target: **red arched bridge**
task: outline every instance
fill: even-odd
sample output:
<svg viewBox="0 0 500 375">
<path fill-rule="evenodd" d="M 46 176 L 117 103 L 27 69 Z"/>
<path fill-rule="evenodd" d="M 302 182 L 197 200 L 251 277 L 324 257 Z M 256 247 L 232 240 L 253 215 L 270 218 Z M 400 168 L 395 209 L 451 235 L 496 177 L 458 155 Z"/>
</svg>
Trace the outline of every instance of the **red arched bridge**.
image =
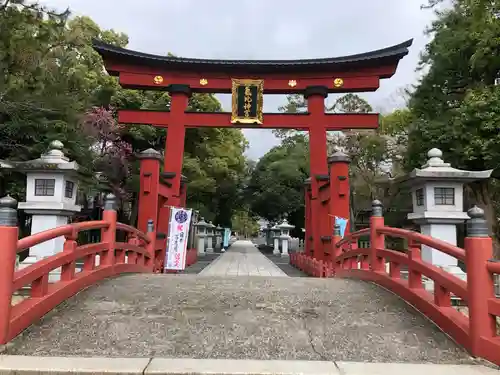
<svg viewBox="0 0 500 375">
<path fill-rule="evenodd" d="M 322 261 L 302 253 L 292 253 L 290 263 L 313 278 L 264 278 L 206 277 L 183 275 L 162 275 L 166 239 L 157 240 L 152 222 L 146 234 L 117 221 L 113 195 L 108 195 L 102 220 L 67 225 L 18 240 L 17 202 L 8 196 L 0 200 L 0 236 L 3 245 L 0 254 L 0 344 L 12 343 L 11 353 L 60 355 L 66 352 L 82 356 L 106 353 L 111 356 L 158 355 L 206 358 L 235 356 L 239 358 L 351 360 L 365 361 L 464 362 L 473 361 L 468 354 L 500 364 L 500 342 L 495 318 L 500 314 L 500 303 L 494 293 L 493 275 L 500 273 L 500 263 L 492 260 L 492 241 L 488 234 L 483 211 L 476 207 L 470 210 L 464 249 L 414 232 L 385 226 L 380 202 L 375 201 L 369 228 L 340 237 L 338 228 L 329 240 Z M 66 237 L 63 251 L 20 270 L 15 270 L 16 254 L 35 245 L 62 236 Z M 468 280 L 464 281 L 422 260 L 420 254 L 420 245 L 427 245 L 465 262 Z M 102 231 L 101 242 L 85 245 L 77 244 L 78 233 L 92 229 Z M 386 236 L 405 238 L 409 243 L 407 251 L 401 252 L 385 249 Z M 27 286 L 31 287 L 29 296 L 16 304 L 12 303 L 13 294 Z M 370 248 L 356 248 L 357 238 L 369 234 Z M 452 297 L 460 299 L 469 309 L 457 310 L 451 303 Z M 49 272 L 61 269 L 60 280 L 49 283 Z M 434 281 L 434 293 L 424 289 L 423 277 Z M 196 251 L 190 250 L 187 264 L 196 262 Z M 126 232 L 127 240 L 117 241 L 117 232 Z M 83 267 L 77 272 L 76 262 L 83 259 Z M 129 273 L 137 275 L 116 277 Z"/>
</svg>

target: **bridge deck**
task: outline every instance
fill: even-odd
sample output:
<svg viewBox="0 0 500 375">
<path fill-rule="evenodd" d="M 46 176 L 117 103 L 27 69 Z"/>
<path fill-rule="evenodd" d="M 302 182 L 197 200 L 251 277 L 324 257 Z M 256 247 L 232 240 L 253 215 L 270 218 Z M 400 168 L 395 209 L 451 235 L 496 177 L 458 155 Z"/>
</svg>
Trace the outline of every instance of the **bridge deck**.
<svg viewBox="0 0 500 375">
<path fill-rule="evenodd" d="M 203 276 L 264 276 L 284 277 L 288 276 L 264 255 L 249 241 L 237 241 L 222 255 L 199 274 Z"/>
<path fill-rule="evenodd" d="M 203 277 L 192 275 L 131 275 L 109 280 L 90 288 L 64 303 L 17 339 L 7 353 L 45 356 L 176 357 L 203 358 L 324 360 L 332 361 L 473 363 L 472 359 L 437 329 L 397 297 L 371 284 L 352 280 L 275 277 Z"/>
</svg>

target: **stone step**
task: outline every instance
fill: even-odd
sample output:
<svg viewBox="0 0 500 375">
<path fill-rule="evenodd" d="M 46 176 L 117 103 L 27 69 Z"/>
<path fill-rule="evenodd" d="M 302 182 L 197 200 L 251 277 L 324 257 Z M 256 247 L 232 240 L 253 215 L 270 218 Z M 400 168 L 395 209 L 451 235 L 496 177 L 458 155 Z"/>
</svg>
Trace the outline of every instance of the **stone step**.
<svg viewBox="0 0 500 375">
<path fill-rule="evenodd" d="M 0 374 L 27 374 L 103 374 L 110 375 L 117 374 L 191 375 L 317 375 L 424 375 L 499 375 L 499 370 L 479 365 L 446 365 L 424 364 L 394 363 L 331 362 L 323 361 L 269 360 L 197 359 L 181 358 L 110 358 L 56 357 L 17 356 L 0 355 Z"/>
</svg>

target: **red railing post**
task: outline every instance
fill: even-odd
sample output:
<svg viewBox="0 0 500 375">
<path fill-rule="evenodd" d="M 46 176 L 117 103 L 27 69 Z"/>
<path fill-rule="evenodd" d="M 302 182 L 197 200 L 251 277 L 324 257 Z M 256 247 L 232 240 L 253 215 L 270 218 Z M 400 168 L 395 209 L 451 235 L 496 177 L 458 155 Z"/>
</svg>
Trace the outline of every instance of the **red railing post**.
<svg viewBox="0 0 500 375">
<path fill-rule="evenodd" d="M 383 227 L 384 225 L 383 208 L 382 203 L 378 200 L 374 200 L 372 203 L 372 215 L 370 218 L 370 257 L 371 267 L 372 271 L 379 272 L 385 271 L 384 259 L 377 255 L 377 249 L 385 249 L 385 235 L 377 233 L 377 228 Z"/>
<path fill-rule="evenodd" d="M 422 274 L 418 271 L 415 270 L 410 262 L 408 273 L 408 278 L 409 288 L 414 289 L 423 289 L 422 278 Z M 421 245 L 415 241 L 410 239 L 408 243 L 408 255 L 410 260 L 419 261 L 421 260 Z"/>
<path fill-rule="evenodd" d="M 487 267 L 488 260 L 492 258 L 493 253 L 492 248 L 492 240 L 489 236 L 489 232 L 484 215 L 484 211 L 476 206 L 467 211 L 470 218 L 467 222 L 467 236 L 465 240 L 467 280 L 467 287 L 469 314 L 469 329 L 471 348 L 471 354 L 481 356 L 481 337 L 488 338 L 492 338 L 496 333 L 495 317 L 489 314 L 488 305 L 488 300 L 495 297 L 494 290 L 494 283 L 493 278 Z"/>
<path fill-rule="evenodd" d="M 150 242 L 148 243 L 146 248 L 150 258 L 145 260 L 145 265 L 153 270 L 155 266 L 155 262 L 156 256 L 155 252 L 156 244 L 156 232 L 154 223 L 153 219 L 149 219 L 147 225 L 147 235 Z"/>
<path fill-rule="evenodd" d="M 341 266 L 337 263 L 337 259 L 342 253 L 342 248 L 336 245 L 342 240 L 340 226 L 339 224 L 334 224 L 334 227 L 332 243 L 332 254 L 331 258 L 333 271 L 334 274 L 340 267 Z"/>
<path fill-rule="evenodd" d="M 71 233 L 65 236 L 65 242 L 63 246 L 63 252 L 74 252 L 77 247 L 78 231 L 74 228 Z M 76 263 L 77 262 L 73 261 L 69 263 L 62 266 L 61 271 L 61 281 L 71 281 L 75 275 L 75 271 Z"/>
<path fill-rule="evenodd" d="M 111 266 L 115 263 L 116 232 L 117 214 L 115 206 L 116 202 L 116 197 L 112 194 L 106 194 L 103 215 L 103 220 L 107 222 L 109 226 L 102 231 L 102 236 L 101 241 L 108 244 L 107 250 L 103 251 L 100 261 L 100 265 Z"/>
<path fill-rule="evenodd" d="M 0 199 L 0 237 L 2 244 L 0 251 L 0 341 L 0 345 L 6 344 L 8 340 L 9 329 L 11 313 L 12 293 L 15 265 L 16 261 L 18 236 L 17 217 L 17 201 L 9 196 Z"/>
</svg>

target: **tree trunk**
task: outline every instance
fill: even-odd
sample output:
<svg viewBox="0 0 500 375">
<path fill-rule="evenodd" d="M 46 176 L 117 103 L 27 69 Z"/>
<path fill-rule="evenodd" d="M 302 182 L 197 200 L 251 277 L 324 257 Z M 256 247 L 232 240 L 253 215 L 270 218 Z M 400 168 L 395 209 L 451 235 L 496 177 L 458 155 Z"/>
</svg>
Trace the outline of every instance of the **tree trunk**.
<svg viewBox="0 0 500 375">
<path fill-rule="evenodd" d="M 488 180 L 479 181 L 471 183 L 467 188 L 468 195 L 470 199 L 471 206 L 475 204 L 484 210 L 489 230 L 489 233 L 493 240 L 493 251 L 495 259 L 500 259 L 500 242 L 497 234 L 498 224 L 497 214 L 493 205 L 490 189 L 490 184 Z"/>
</svg>

